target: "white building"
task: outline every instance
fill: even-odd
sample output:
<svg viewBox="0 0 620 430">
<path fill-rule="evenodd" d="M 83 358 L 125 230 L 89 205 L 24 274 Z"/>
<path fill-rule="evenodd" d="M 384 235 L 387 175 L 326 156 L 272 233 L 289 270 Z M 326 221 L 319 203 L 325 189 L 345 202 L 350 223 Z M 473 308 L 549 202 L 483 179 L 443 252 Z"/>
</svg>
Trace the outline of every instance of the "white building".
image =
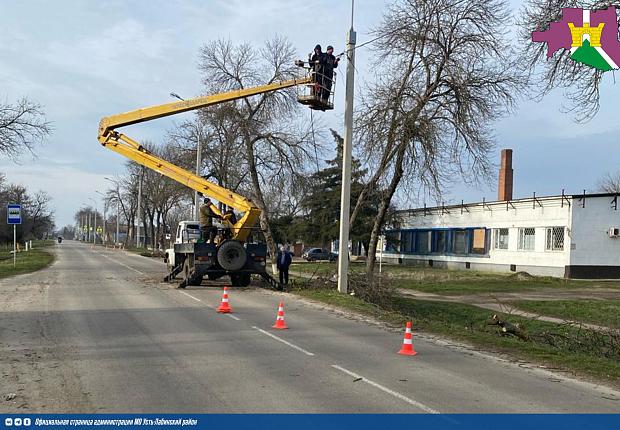
<svg viewBox="0 0 620 430">
<path fill-rule="evenodd" d="M 420 264 L 437 267 L 491 271 L 524 271 L 534 275 L 540 275 L 571 278 L 620 278 L 620 211 L 618 207 L 618 196 L 614 194 L 579 194 L 504 200 L 428 208 L 411 209 L 398 212 L 399 226 L 395 229 L 387 229 L 382 258 L 386 261 L 404 264 Z M 500 196 L 512 194 L 512 170 L 509 162 L 508 194 L 500 189 Z M 503 183 L 501 175 L 506 172 L 500 172 L 500 187 Z"/>
</svg>

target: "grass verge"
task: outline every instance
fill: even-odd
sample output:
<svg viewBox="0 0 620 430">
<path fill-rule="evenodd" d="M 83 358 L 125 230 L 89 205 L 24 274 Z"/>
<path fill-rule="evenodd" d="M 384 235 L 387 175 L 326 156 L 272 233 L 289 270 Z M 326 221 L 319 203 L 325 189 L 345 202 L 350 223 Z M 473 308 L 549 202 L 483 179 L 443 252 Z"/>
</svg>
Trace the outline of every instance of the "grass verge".
<svg viewBox="0 0 620 430">
<path fill-rule="evenodd" d="M 445 336 L 460 341 L 464 341 L 485 350 L 507 354 L 517 359 L 522 359 L 542 364 L 549 368 L 567 370 L 580 375 L 584 375 L 619 386 L 620 376 L 620 356 L 618 340 L 599 333 L 563 325 L 505 315 L 500 315 L 513 323 L 523 324 L 531 341 L 523 341 L 514 337 L 501 336 L 496 326 L 486 324 L 494 312 L 463 304 L 418 300 L 400 297 L 393 297 L 388 305 L 380 307 L 351 296 L 339 294 L 335 290 L 321 289 L 296 289 L 293 293 L 365 315 L 374 317 L 385 322 L 402 325 L 408 320 L 413 320 L 414 328 Z"/>
<path fill-rule="evenodd" d="M 511 302 L 514 307 L 542 315 L 551 316 L 576 321 L 595 324 L 607 327 L 620 329 L 620 300 L 559 300 L 557 301 L 517 301 Z"/>
<path fill-rule="evenodd" d="M 46 251 L 44 248 L 51 245 L 38 245 L 41 247 L 35 247 L 35 243 L 33 241 L 33 248 L 31 251 L 18 253 L 16 257 L 16 266 L 13 268 L 13 253 L 5 251 L 0 252 L 0 278 L 5 278 L 16 275 L 34 272 L 49 266 L 54 260 L 54 255 Z"/>
<path fill-rule="evenodd" d="M 495 294 L 499 295 L 503 292 L 524 292 L 545 289 L 559 289 L 563 290 L 601 287 L 615 289 L 620 289 L 620 282 L 612 282 L 580 281 L 549 277 L 532 276 L 525 273 L 515 273 L 511 274 L 456 270 L 411 266 L 383 265 L 383 276 L 387 279 L 397 288 L 405 288 L 434 294 L 451 295 Z M 324 276 L 336 273 L 337 268 L 336 263 L 322 262 L 312 263 L 294 263 L 291 267 L 290 272 L 292 276 Z M 365 267 L 364 263 L 353 262 L 350 267 L 351 273 L 364 273 Z"/>
</svg>

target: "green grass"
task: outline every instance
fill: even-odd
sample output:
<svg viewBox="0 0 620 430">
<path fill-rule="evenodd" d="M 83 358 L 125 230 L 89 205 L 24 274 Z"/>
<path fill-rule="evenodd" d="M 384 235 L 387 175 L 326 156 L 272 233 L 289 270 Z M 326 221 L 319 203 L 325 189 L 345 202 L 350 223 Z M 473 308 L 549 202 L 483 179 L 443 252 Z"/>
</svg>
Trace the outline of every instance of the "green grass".
<svg viewBox="0 0 620 430">
<path fill-rule="evenodd" d="M 544 364 L 549 367 L 566 369 L 601 380 L 617 383 L 620 379 L 620 357 L 617 348 L 613 351 L 600 352 L 592 345 L 603 339 L 601 334 L 563 325 L 503 315 L 510 322 L 523 324 L 532 341 L 526 342 L 514 337 L 505 337 L 498 334 L 497 326 L 486 324 L 494 312 L 463 304 L 417 300 L 399 297 L 392 299 L 388 311 L 349 295 L 343 295 L 331 290 L 309 290 L 293 290 L 294 293 L 313 299 L 377 318 L 388 323 L 402 325 L 408 320 L 412 320 L 414 328 L 442 335 L 460 341 L 465 341 L 486 350 L 508 354 L 514 357 Z M 572 337 L 579 341 L 567 342 Z M 603 338 L 607 343 L 610 338 Z"/>
<path fill-rule="evenodd" d="M 411 289 L 435 294 L 450 295 L 485 294 L 507 292 L 531 291 L 543 289 L 566 289 L 589 288 L 603 285 L 607 288 L 615 288 L 620 289 L 620 282 L 611 282 L 601 283 L 586 281 L 578 281 L 547 277 L 539 277 L 519 274 L 505 273 L 492 273 L 475 271 L 455 270 L 411 266 L 389 265 L 384 265 L 382 269 L 383 276 L 390 280 L 395 287 Z M 335 263 L 323 262 L 315 262 L 311 263 L 294 263 L 291 267 L 290 273 L 294 276 L 300 274 L 319 276 L 326 276 L 336 273 L 337 267 Z M 364 273 L 365 267 L 364 262 L 352 262 L 349 269 L 354 273 Z"/>
<path fill-rule="evenodd" d="M 16 266 L 13 268 L 13 257 L 12 253 L 5 251 L 0 251 L 0 278 L 5 278 L 15 275 L 29 273 L 48 267 L 54 260 L 54 256 L 43 249 L 50 244 L 40 244 L 36 245 L 33 241 L 33 248 L 31 251 L 18 253 L 16 257 Z"/>
<path fill-rule="evenodd" d="M 468 276 L 460 278 L 457 276 L 443 280 L 429 280 L 421 279 L 417 280 L 409 279 L 396 279 L 392 278 L 393 282 L 396 287 L 416 290 L 430 293 L 446 295 L 487 294 L 493 293 L 510 292 L 531 291 L 545 289 L 572 289 L 588 287 L 594 285 L 586 281 L 574 281 L 557 278 L 543 277 L 532 277 L 531 279 L 521 280 L 515 276 L 507 275 L 482 275 L 475 277 Z"/>
<path fill-rule="evenodd" d="M 514 307 L 542 315 L 551 316 L 576 321 L 595 324 L 620 329 L 620 300 L 560 300 L 556 301 L 515 301 L 511 303 Z"/>
</svg>

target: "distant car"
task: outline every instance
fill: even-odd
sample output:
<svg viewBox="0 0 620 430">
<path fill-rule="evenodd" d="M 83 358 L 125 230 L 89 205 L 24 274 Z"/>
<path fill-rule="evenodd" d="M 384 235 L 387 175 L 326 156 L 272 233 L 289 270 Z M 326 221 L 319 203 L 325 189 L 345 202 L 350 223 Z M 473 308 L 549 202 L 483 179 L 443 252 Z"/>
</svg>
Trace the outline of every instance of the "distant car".
<svg viewBox="0 0 620 430">
<path fill-rule="evenodd" d="M 331 252 L 326 249 L 318 248 L 310 248 L 302 254 L 302 258 L 308 261 L 312 261 L 327 260 L 331 262 L 337 260 L 337 254 Z"/>
</svg>

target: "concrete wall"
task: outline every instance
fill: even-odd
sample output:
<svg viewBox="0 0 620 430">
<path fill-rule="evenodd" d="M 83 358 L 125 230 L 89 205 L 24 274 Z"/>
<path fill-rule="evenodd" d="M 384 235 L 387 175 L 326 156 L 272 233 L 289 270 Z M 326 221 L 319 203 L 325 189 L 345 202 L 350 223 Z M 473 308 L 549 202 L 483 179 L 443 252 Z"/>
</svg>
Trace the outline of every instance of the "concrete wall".
<svg viewBox="0 0 620 430">
<path fill-rule="evenodd" d="M 570 265 L 616 266 L 620 266 L 620 238 L 610 238 L 607 233 L 610 227 L 620 227 L 620 205 L 616 211 L 611 203 L 613 197 L 607 197 L 586 198 L 585 208 L 581 207 L 581 202 L 575 199 L 572 206 L 572 222 L 571 241 L 573 248 L 570 259 Z"/>
<path fill-rule="evenodd" d="M 564 277 L 565 273 L 565 266 L 515 265 L 514 270 L 511 270 L 511 265 L 503 264 L 495 264 L 488 260 L 484 261 L 462 257 L 459 259 L 450 260 L 442 259 L 434 259 L 434 255 L 427 258 L 422 258 L 419 256 L 399 254 L 384 254 L 383 259 L 384 264 L 398 264 L 416 266 L 431 267 L 429 263 L 432 259 L 432 267 L 454 270 L 470 270 L 488 272 L 498 272 L 502 273 L 511 272 L 526 272 L 532 275 L 539 276 Z M 469 267 L 466 266 L 469 262 Z"/>
</svg>

